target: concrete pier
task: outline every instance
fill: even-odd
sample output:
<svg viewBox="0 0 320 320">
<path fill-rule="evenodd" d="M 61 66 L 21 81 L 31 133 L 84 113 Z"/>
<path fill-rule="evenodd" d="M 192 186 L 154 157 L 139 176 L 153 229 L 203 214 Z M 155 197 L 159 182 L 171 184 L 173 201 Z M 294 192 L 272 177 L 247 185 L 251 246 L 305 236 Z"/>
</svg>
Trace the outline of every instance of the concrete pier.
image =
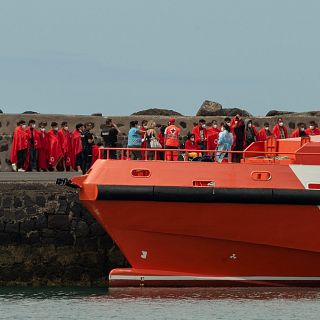
<svg viewBox="0 0 320 320">
<path fill-rule="evenodd" d="M 81 204 L 78 199 L 78 191 L 64 186 L 59 186 L 55 184 L 57 178 L 68 178 L 78 174 L 74 172 L 66 173 L 62 172 L 46 173 L 20 173 L 2 172 L 0 178 L 0 285 L 68 286 L 106 286 L 108 272 L 112 267 L 126 266 L 127 262 L 112 240 Z"/>
</svg>

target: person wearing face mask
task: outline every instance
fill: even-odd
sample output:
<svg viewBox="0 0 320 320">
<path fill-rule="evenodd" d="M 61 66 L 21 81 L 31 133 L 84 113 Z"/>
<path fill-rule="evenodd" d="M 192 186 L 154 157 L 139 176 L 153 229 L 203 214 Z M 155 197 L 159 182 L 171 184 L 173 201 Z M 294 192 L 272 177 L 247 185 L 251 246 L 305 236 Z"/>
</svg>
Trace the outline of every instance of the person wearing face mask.
<svg viewBox="0 0 320 320">
<path fill-rule="evenodd" d="M 272 136 L 272 132 L 270 130 L 270 126 L 268 122 L 265 122 L 264 125 L 264 127 L 258 131 L 257 136 L 257 141 L 266 141 L 268 137 Z"/>
<path fill-rule="evenodd" d="M 215 158 L 216 162 L 220 163 L 228 160 L 228 153 L 226 152 L 221 152 L 223 151 L 227 151 L 231 150 L 233 143 L 234 136 L 231 131 L 231 127 L 226 122 L 223 127 L 223 128 L 219 134 L 218 138 L 217 149 L 216 153 L 215 154 Z"/>
<path fill-rule="evenodd" d="M 252 120 L 250 119 L 246 119 L 245 122 L 245 146 L 249 146 L 252 143 L 256 141 L 257 141 L 257 132 L 256 127 L 252 124 Z"/>
<path fill-rule="evenodd" d="M 179 152 L 174 149 L 179 149 L 179 145 L 180 129 L 175 124 L 175 118 L 171 117 L 169 120 L 168 125 L 165 130 L 164 139 L 164 148 L 167 149 L 172 149 L 174 150 L 170 151 L 169 150 L 165 152 L 165 160 L 168 161 L 177 161 L 178 159 L 178 153 Z"/>
<path fill-rule="evenodd" d="M 217 122 L 218 121 L 214 120 L 210 123 L 208 123 L 207 130 L 207 149 L 210 150 L 215 150 L 217 146 L 218 138 L 218 136 L 221 131 L 222 130 L 218 128 Z"/>
<path fill-rule="evenodd" d="M 193 128 L 192 133 L 195 137 L 195 141 L 199 146 L 201 150 L 206 150 L 207 148 L 207 135 L 206 122 L 204 119 L 200 119 L 198 124 L 197 126 Z"/>
<path fill-rule="evenodd" d="M 298 128 L 292 132 L 290 136 L 291 138 L 307 136 L 307 135 L 305 131 L 306 125 L 303 123 L 299 123 L 297 124 Z"/>
<path fill-rule="evenodd" d="M 141 130 L 144 134 L 142 134 L 141 147 L 142 148 L 147 148 L 147 142 L 145 136 L 145 132 L 146 134 L 148 122 L 147 120 L 142 120 L 140 128 L 140 132 Z M 142 153 L 142 160 L 145 160 L 146 158 L 146 156 L 147 152 L 145 151 L 143 152 Z"/>
<path fill-rule="evenodd" d="M 79 172 L 84 172 L 84 164 L 83 151 L 83 147 L 82 138 L 84 130 L 84 126 L 82 123 L 78 123 L 71 136 L 71 164 L 73 169 Z"/>
<path fill-rule="evenodd" d="M 231 118 L 227 117 L 224 119 L 224 122 L 221 122 L 220 127 L 220 131 L 224 131 L 224 126 L 227 125 L 231 128 Z"/>
<path fill-rule="evenodd" d="M 206 124 L 207 138 L 207 139 L 216 132 L 218 132 L 219 134 L 220 131 L 218 127 L 217 122 L 216 120 L 211 121 L 213 122 L 209 122 Z"/>
<path fill-rule="evenodd" d="M 46 130 L 47 123 L 45 122 L 40 122 L 39 125 L 40 130 L 39 132 L 40 142 L 40 146 L 38 156 L 38 166 L 39 170 L 43 171 L 47 171 L 48 169 L 48 151 L 49 147 L 48 142 L 48 136 Z"/>
<path fill-rule="evenodd" d="M 285 126 L 282 118 L 278 118 L 277 123 L 273 128 L 272 130 L 272 134 L 278 139 L 284 139 L 288 138 L 288 131 L 286 126 Z"/>
<path fill-rule="evenodd" d="M 316 121 L 311 121 L 308 129 L 305 130 L 306 134 L 309 135 L 320 135 L 320 129 L 318 128 L 316 123 L 314 122 Z"/>
<path fill-rule="evenodd" d="M 231 131 L 233 135 L 233 145 L 232 150 L 235 151 L 242 151 L 244 150 L 245 138 L 245 126 L 244 122 L 239 114 L 237 114 L 232 120 L 230 125 Z M 240 162 L 242 158 L 242 153 L 233 153 L 232 156 L 232 161 L 235 162 Z"/>
<path fill-rule="evenodd" d="M 62 161 L 59 163 L 60 167 L 59 170 L 63 170 L 68 171 L 70 170 L 71 162 L 71 151 L 72 153 L 71 146 L 71 134 L 68 127 L 68 123 L 64 120 L 61 124 L 61 128 L 58 132 L 58 136 L 60 143 L 62 149 L 63 157 Z"/>
<path fill-rule="evenodd" d="M 28 136 L 28 145 L 27 156 L 26 160 L 28 171 L 37 171 L 38 167 L 38 156 L 39 150 L 41 147 L 41 143 L 39 133 L 37 129 L 36 128 L 35 120 L 29 120 L 28 125 L 27 129 L 26 127 L 26 132 Z"/>
<path fill-rule="evenodd" d="M 26 123 L 24 120 L 20 120 L 18 123 L 13 135 L 13 139 L 11 148 L 10 159 L 14 171 L 24 172 L 26 168 L 25 163 L 27 155 L 28 143 L 28 136 L 26 132 Z"/>
<path fill-rule="evenodd" d="M 193 159 L 201 155 L 199 154 L 201 153 L 193 151 L 196 150 L 200 150 L 200 148 L 198 144 L 196 143 L 195 139 L 195 135 L 189 132 L 187 136 L 187 139 L 185 143 L 185 149 L 189 150 L 185 153 L 188 153 L 188 159 L 192 160 Z"/>
<path fill-rule="evenodd" d="M 56 122 L 52 122 L 51 125 L 51 129 L 47 132 L 48 138 L 48 163 L 51 170 L 56 171 L 57 171 L 57 166 L 62 159 L 63 158 L 63 154 L 62 149 L 58 135 L 58 123 Z"/>
</svg>

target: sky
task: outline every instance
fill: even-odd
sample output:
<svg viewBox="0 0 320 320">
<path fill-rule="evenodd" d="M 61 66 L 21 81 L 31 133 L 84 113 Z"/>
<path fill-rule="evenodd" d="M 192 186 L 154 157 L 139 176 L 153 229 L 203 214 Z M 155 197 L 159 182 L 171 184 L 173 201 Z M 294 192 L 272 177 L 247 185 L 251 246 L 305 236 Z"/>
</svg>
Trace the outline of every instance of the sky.
<svg viewBox="0 0 320 320">
<path fill-rule="evenodd" d="M 18 113 L 29 110 L 45 113 L 76 114 L 90 114 L 98 111 L 106 115 L 127 115 L 146 108 L 165 108 L 175 110 L 185 115 L 194 115 L 204 100 L 216 101 L 227 107 L 241 107 L 256 115 L 263 115 L 271 109 L 298 111 L 320 110 L 320 43 L 319 39 L 320 21 L 320 0 L 196 0 L 27 0 L 0 0 L 0 109 L 7 113 Z"/>
</svg>

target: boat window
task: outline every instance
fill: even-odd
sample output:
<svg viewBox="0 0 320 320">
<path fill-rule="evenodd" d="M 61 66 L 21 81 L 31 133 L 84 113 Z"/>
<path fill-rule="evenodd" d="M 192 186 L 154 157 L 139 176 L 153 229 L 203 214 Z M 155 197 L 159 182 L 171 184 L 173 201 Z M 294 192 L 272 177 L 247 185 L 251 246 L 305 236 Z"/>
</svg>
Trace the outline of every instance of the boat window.
<svg viewBox="0 0 320 320">
<path fill-rule="evenodd" d="M 319 189 L 320 191 L 320 183 L 309 183 L 308 186 L 309 189 Z"/>
<path fill-rule="evenodd" d="M 143 177 L 145 178 L 150 177 L 151 173 L 150 174 L 150 170 L 146 169 L 134 169 L 131 171 L 131 175 L 134 177 Z"/>
<path fill-rule="evenodd" d="M 215 182 L 211 180 L 195 180 L 197 181 L 193 181 L 193 186 L 198 187 L 215 187 Z"/>
<path fill-rule="evenodd" d="M 271 173 L 267 171 L 255 171 L 251 172 L 251 178 L 256 181 L 267 181 L 271 180 Z"/>
</svg>

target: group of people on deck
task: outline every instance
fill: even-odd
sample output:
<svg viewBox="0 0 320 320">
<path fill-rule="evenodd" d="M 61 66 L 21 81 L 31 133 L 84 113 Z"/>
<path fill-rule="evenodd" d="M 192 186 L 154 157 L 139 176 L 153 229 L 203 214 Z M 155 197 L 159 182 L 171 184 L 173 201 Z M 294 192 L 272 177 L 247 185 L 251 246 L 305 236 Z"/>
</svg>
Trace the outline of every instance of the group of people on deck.
<svg viewBox="0 0 320 320">
<path fill-rule="evenodd" d="M 89 122 L 85 124 L 80 123 L 76 125 L 75 129 L 71 132 L 66 121 L 61 122 L 60 129 L 57 122 L 51 122 L 51 130 L 46 130 L 47 122 L 40 122 L 37 127 L 35 120 L 29 120 L 28 125 L 24 120 L 20 120 L 17 124 L 13 137 L 10 159 L 14 171 L 24 172 L 25 171 L 68 171 L 73 170 L 85 172 L 90 168 L 99 155 L 99 146 L 94 144 L 94 135 L 90 132 L 93 128 L 93 124 Z"/>
<path fill-rule="evenodd" d="M 215 150 L 215 160 L 218 162 L 222 162 L 226 156 L 226 152 L 219 152 L 219 150 L 228 151 L 240 151 L 232 154 L 232 162 L 240 162 L 243 150 L 252 143 L 256 141 L 265 141 L 267 138 L 272 136 L 278 139 L 285 139 L 289 137 L 287 127 L 285 126 L 282 118 L 278 118 L 277 122 L 271 130 L 269 123 L 265 122 L 263 128 L 258 131 L 254 125 L 251 119 L 247 119 L 243 120 L 239 114 L 232 118 L 233 119 L 226 117 L 220 125 L 220 129 L 214 119 L 211 123 L 207 123 L 204 119 L 199 120 L 199 123 L 195 125 L 192 131 L 189 135 L 185 145 L 185 149 L 194 150 L 193 152 L 189 152 L 188 155 L 191 159 L 199 156 L 198 150 Z M 304 123 L 298 123 L 298 128 L 291 133 L 290 137 L 299 137 L 311 135 L 320 135 L 320 130 L 315 122 L 311 121 L 308 129 Z"/>
<path fill-rule="evenodd" d="M 216 120 L 210 122 L 200 119 L 188 134 L 185 144 L 181 144 L 180 129 L 175 123 L 175 119 L 171 117 L 166 126 L 157 127 L 154 120 L 142 120 L 141 125 L 136 121 L 131 121 L 128 135 L 127 152 L 122 152 L 121 157 L 129 158 L 133 160 L 155 159 L 171 161 L 178 161 L 178 149 L 187 149 L 186 156 L 191 159 L 209 154 L 200 150 L 210 150 L 214 153 L 212 159 L 218 162 L 225 160 L 227 155 L 226 151 L 239 151 L 239 153 L 232 153 L 232 162 L 240 162 L 243 150 L 253 142 L 258 141 L 263 141 L 272 136 L 278 139 L 288 139 L 288 130 L 284 123 L 282 117 L 278 119 L 276 125 L 271 129 L 269 123 L 264 123 L 264 127 L 258 132 L 251 119 L 243 119 L 239 114 L 231 119 L 227 117 L 219 126 Z M 67 171 L 74 170 L 86 173 L 99 156 L 106 158 L 119 159 L 119 153 L 114 149 L 100 152 L 100 147 L 109 148 L 118 148 L 123 146 L 117 143 L 117 136 L 121 133 L 117 125 L 113 123 L 111 119 L 107 119 L 100 133 L 101 142 L 95 143 L 95 137 L 92 132 L 94 124 L 90 122 L 83 124 L 79 122 L 71 132 L 69 129 L 68 124 L 65 120 L 59 126 L 57 122 L 51 122 L 51 129 L 47 130 L 47 122 L 41 122 L 37 125 L 35 120 L 30 120 L 26 123 L 23 119 L 18 122 L 14 133 L 10 159 L 14 171 Z M 299 123 L 298 128 L 291 133 L 290 137 L 300 137 L 310 135 L 320 135 L 320 130 L 315 122 L 311 121 L 308 128 L 305 123 Z"/>
</svg>

